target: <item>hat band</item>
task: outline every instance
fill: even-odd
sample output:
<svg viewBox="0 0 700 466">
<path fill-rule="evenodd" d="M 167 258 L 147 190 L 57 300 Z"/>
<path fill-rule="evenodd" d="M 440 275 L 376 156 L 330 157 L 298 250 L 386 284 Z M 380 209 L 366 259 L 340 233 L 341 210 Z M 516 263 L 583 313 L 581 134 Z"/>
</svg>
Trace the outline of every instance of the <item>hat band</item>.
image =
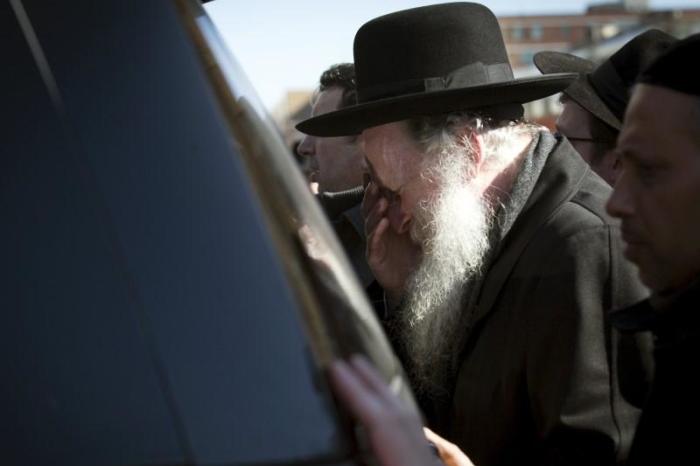
<svg viewBox="0 0 700 466">
<path fill-rule="evenodd" d="M 506 63 L 501 63 L 485 65 L 479 61 L 459 68 L 443 77 L 416 79 L 390 83 L 381 83 L 358 90 L 358 103 L 363 103 L 384 98 L 414 93 L 431 92 L 504 82 L 513 80 L 513 74 L 510 65 Z"/>
</svg>

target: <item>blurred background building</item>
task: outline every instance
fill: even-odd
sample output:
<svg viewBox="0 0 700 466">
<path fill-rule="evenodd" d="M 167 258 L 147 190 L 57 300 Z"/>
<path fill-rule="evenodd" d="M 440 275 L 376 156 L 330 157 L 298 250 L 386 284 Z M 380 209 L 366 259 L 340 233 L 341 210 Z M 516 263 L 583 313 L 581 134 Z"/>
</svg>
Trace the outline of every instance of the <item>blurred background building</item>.
<svg viewBox="0 0 700 466">
<path fill-rule="evenodd" d="M 680 38 L 700 31 L 700 8 L 653 10 L 648 7 L 648 0 L 623 0 L 590 6 L 583 14 L 559 15 L 499 16 L 511 64 L 516 77 L 530 76 L 539 74 L 532 61 L 535 53 L 544 50 L 567 52 L 599 62 L 607 58 L 633 37 L 650 28 L 657 28 Z M 289 146 L 303 136 L 293 128 L 297 123 L 310 115 L 309 102 L 313 89 L 289 91 L 278 106 L 273 109 L 273 116 Z M 526 106 L 526 116 L 551 128 L 560 110 L 557 95 L 531 103 Z"/>
</svg>

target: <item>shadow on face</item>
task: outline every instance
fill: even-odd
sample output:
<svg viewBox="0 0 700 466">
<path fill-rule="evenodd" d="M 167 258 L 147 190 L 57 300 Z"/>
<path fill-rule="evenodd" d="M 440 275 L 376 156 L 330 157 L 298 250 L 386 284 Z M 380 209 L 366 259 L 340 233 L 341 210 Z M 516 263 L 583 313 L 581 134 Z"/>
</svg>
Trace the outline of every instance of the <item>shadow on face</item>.
<svg viewBox="0 0 700 466">
<path fill-rule="evenodd" d="M 700 175 L 700 99 L 661 87 L 642 84 L 637 86 L 627 111 L 616 151 L 621 163 L 620 176 L 607 206 L 610 214 L 621 219 L 623 238 L 626 244 L 625 256 L 639 267 L 641 279 L 649 287 L 658 291 L 672 290 L 683 286 L 700 274 Z"/>
</svg>

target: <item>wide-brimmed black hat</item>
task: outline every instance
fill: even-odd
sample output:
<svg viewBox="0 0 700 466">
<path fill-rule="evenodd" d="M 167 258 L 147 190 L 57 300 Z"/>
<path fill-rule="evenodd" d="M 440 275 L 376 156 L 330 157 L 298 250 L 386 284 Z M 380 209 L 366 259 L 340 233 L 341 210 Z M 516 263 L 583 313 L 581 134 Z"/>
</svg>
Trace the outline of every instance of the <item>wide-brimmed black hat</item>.
<svg viewBox="0 0 700 466">
<path fill-rule="evenodd" d="M 358 104 L 302 121 L 296 126 L 301 132 L 319 136 L 335 136 L 356 134 L 369 127 L 417 116 L 437 114 L 463 110 L 471 110 L 498 119 L 515 119 L 522 116 L 522 104 L 562 91 L 577 77 L 573 74 L 556 74 L 518 79 L 514 79 L 498 22 L 494 14 L 483 5 L 472 3 L 449 3 L 416 8 L 385 15 L 368 22 L 359 29 L 354 39 L 354 57 L 357 79 Z"/>
<path fill-rule="evenodd" d="M 615 129 L 620 130 L 625 110 L 629 101 L 631 89 L 640 73 L 678 39 L 657 29 L 651 29 L 635 37 L 597 67 L 593 62 L 567 53 L 557 52 L 540 52 L 534 55 L 535 66 L 543 73 L 551 73 L 574 72 L 579 74 L 579 78 L 563 92 L 570 98 L 596 117 Z"/>
</svg>

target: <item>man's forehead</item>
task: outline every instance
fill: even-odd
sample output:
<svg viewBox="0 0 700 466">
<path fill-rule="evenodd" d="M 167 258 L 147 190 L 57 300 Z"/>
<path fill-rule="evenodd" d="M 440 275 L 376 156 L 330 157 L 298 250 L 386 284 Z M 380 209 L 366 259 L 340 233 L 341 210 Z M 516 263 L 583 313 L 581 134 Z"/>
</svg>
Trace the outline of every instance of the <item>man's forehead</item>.
<svg viewBox="0 0 700 466">
<path fill-rule="evenodd" d="M 415 176 L 421 169 L 422 149 L 418 143 L 412 138 L 405 121 L 399 121 L 373 127 L 364 130 L 361 137 L 363 151 L 365 155 L 367 168 L 374 181 L 381 187 L 391 190 L 396 190 L 408 179 Z"/>
<path fill-rule="evenodd" d="M 384 184 L 377 174 L 377 173 L 368 157 L 365 155 L 364 159 L 368 170 L 370 174 L 373 181 L 377 182 L 381 185 L 385 185 Z"/>
<path fill-rule="evenodd" d="M 635 163 L 656 165 L 675 156 L 681 154 L 676 154 L 683 146 L 687 146 L 688 137 L 700 128 L 699 122 L 694 124 L 688 121 L 688 114 L 683 111 L 684 99 L 680 99 L 670 91 L 658 87 L 645 84 L 636 86 L 628 107 L 616 150 L 619 157 L 623 160 Z"/>
<path fill-rule="evenodd" d="M 337 86 L 334 86 L 321 91 L 318 87 L 314 92 L 311 99 L 312 113 L 314 116 L 319 115 L 333 111 L 338 110 L 342 99 L 343 89 Z"/>
<path fill-rule="evenodd" d="M 379 145 L 384 148 L 391 148 L 411 142 L 412 139 L 408 130 L 408 123 L 406 119 L 401 121 L 391 122 L 367 128 L 362 131 L 360 138 L 364 144 Z"/>
</svg>

